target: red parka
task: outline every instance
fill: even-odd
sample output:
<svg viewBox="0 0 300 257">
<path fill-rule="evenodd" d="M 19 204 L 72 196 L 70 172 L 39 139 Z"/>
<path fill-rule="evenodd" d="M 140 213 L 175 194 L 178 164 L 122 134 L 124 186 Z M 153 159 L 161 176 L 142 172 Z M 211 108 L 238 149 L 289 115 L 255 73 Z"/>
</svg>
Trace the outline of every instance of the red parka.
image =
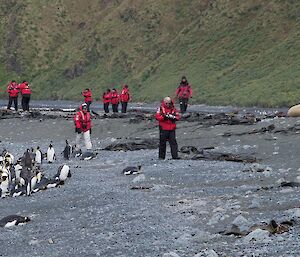
<svg viewBox="0 0 300 257">
<path fill-rule="evenodd" d="M 175 130 L 176 128 L 176 120 L 177 122 L 180 118 L 179 114 L 175 107 L 174 108 L 174 103 L 172 100 L 172 105 L 170 106 L 165 105 L 165 104 L 163 101 L 160 107 L 157 111 L 155 118 L 159 121 L 159 126 L 160 126 L 162 130 Z M 168 118 L 168 115 L 170 115 L 174 116 L 174 119 L 172 119 Z"/>
<path fill-rule="evenodd" d="M 123 102 L 129 102 L 130 100 L 130 95 L 128 87 L 124 87 L 126 86 L 124 85 L 120 95 L 120 101 Z"/>
<path fill-rule="evenodd" d="M 111 93 L 111 104 L 118 104 L 119 102 L 119 95 L 117 90 L 113 91 Z"/>
<path fill-rule="evenodd" d="M 91 129 L 92 125 L 91 124 L 91 120 L 90 113 L 85 110 L 82 110 L 82 106 L 80 106 L 80 110 L 75 114 L 74 119 L 75 124 L 76 128 L 78 128 L 83 132 L 85 132 Z"/>
<path fill-rule="evenodd" d="M 103 95 L 102 99 L 103 103 L 110 103 L 111 101 L 111 92 L 104 92 Z"/>
<path fill-rule="evenodd" d="M 15 82 L 10 82 L 7 87 L 7 92 L 9 95 L 9 97 L 18 97 L 18 95 L 19 91 L 17 87 L 17 83 Z"/>
<path fill-rule="evenodd" d="M 187 83 L 181 83 L 176 90 L 176 92 L 175 93 L 178 98 L 188 98 L 192 97 L 192 91 L 191 84 Z"/>
<path fill-rule="evenodd" d="M 31 94 L 31 90 L 28 84 L 28 82 L 24 82 L 18 85 L 20 86 L 17 87 L 20 91 L 22 95 L 29 95 Z"/>
<path fill-rule="evenodd" d="M 92 95 L 92 91 L 89 89 L 82 92 L 83 97 L 84 95 L 85 101 L 86 102 L 92 102 L 93 100 Z"/>
</svg>

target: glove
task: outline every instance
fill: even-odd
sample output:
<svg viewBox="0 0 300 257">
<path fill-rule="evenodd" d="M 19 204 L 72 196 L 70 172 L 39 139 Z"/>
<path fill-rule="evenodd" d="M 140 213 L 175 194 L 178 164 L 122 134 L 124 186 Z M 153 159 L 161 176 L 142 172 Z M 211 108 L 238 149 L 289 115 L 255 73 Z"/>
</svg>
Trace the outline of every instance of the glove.
<svg viewBox="0 0 300 257">
<path fill-rule="evenodd" d="M 80 133 L 82 132 L 80 128 L 75 128 L 75 133 L 81 134 Z"/>
</svg>

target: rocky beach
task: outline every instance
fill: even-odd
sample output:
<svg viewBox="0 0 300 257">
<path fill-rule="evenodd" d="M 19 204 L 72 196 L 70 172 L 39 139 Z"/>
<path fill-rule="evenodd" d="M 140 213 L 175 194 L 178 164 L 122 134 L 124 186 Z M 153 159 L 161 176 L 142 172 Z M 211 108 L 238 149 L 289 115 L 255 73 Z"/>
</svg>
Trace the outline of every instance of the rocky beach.
<svg viewBox="0 0 300 257">
<path fill-rule="evenodd" d="M 168 149 L 166 161 L 158 160 L 158 126 L 153 116 L 157 105 L 133 105 L 128 114 L 104 115 L 101 108 L 93 108 L 92 144 L 97 157 L 87 162 L 75 157 L 64 161 L 62 153 L 67 138 L 73 144 L 75 139 L 73 118 L 75 103 L 61 103 L 55 102 L 44 104 L 37 102 L 30 113 L 15 113 L 1 110 L 0 131 L 1 147 L 19 157 L 29 148 L 39 146 L 44 153 L 52 140 L 58 158 L 53 164 L 42 163 L 43 172 L 50 176 L 55 174 L 59 166 L 65 163 L 70 166 L 72 176 L 62 186 L 35 193 L 30 196 L 8 197 L 0 199 L 0 218 L 14 214 L 31 217 L 27 225 L 1 229 L 1 239 L 0 256 L 10 257 L 55 256 L 144 256 L 180 257 L 290 256 L 299 256 L 300 207 L 299 198 L 300 173 L 299 148 L 300 119 L 285 117 L 286 110 L 223 107 L 191 106 L 190 113 L 183 116 L 176 130 L 181 160 L 172 160 Z M 121 173 L 125 166 L 143 166 L 140 174 L 126 176 Z"/>
</svg>

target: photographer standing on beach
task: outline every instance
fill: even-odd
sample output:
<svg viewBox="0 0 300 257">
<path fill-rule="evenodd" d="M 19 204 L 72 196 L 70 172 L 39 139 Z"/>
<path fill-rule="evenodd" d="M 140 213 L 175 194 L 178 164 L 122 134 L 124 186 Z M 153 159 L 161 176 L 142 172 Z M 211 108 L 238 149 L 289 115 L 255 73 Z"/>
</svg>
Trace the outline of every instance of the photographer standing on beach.
<svg viewBox="0 0 300 257">
<path fill-rule="evenodd" d="M 165 97 L 162 102 L 161 105 L 157 111 L 156 116 L 155 116 L 157 121 L 158 119 L 159 123 L 159 130 L 160 134 L 159 139 L 160 139 L 159 148 L 159 159 L 165 159 L 166 151 L 166 143 L 168 140 L 170 145 L 171 151 L 172 159 L 179 159 L 178 154 L 178 146 L 177 144 L 175 131 L 176 129 L 176 123 L 180 118 L 178 112 L 174 106 L 174 104 L 173 100 L 169 97 Z"/>
</svg>

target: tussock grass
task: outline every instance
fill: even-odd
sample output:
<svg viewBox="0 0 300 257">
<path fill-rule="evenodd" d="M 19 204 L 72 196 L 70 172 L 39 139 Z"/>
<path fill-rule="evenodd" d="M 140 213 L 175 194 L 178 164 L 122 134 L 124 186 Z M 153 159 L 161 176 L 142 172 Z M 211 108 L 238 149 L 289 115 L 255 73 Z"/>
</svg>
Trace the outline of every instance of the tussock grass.
<svg viewBox="0 0 300 257">
<path fill-rule="evenodd" d="M 173 96 L 181 76 L 186 75 L 192 84 L 195 94 L 192 102 L 211 104 L 254 106 L 290 106 L 299 102 L 300 94 L 299 84 L 300 76 L 300 3 L 296 1 L 271 0 L 227 1 L 193 0 L 189 1 L 171 0 L 162 1 L 152 0 L 95 1 L 70 0 L 49 2 L 45 0 L 37 1 L 17 1 L 7 0 L 10 13 L 5 6 L 1 7 L 0 39 L 1 47 L 0 80 L 3 86 L 13 77 L 30 80 L 36 98 L 69 99 L 81 99 L 80 93 L 83 88 L 91 87 L 98 99 L 107 87 L 120 87 L 121 81 L 129 84 L 134 94 L 134 101 L 156 101 L 167 95 Z M 18 71 L 7 65 L 7 57 L 13 55 L 22 69 Z"/>
</svg>

